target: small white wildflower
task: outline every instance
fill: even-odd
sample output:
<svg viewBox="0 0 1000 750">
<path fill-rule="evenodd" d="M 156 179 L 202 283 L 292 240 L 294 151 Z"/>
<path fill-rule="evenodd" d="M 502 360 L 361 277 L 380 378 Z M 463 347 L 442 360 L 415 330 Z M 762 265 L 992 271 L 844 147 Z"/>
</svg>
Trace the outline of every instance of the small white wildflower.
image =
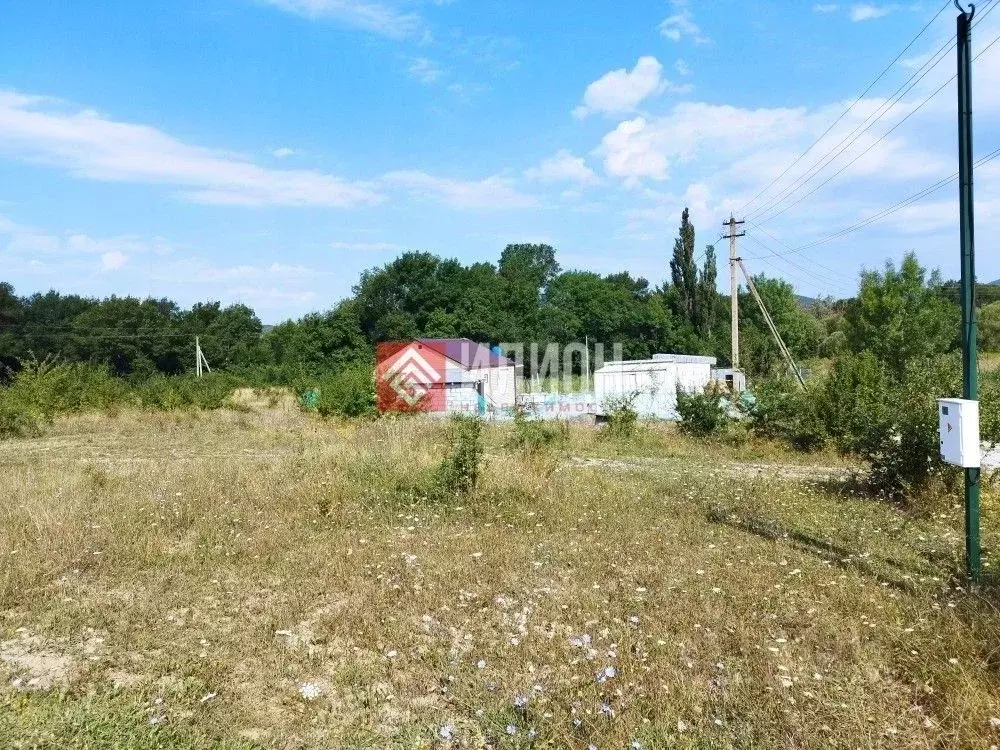
<svg viewBox="0 0 1000 750">
<path fill-rule="evenodd" d="M 689 725 L 684 721 L 680 719 L 677 722 L 677 730 L 682 733 L 688 731 Z"/>
<path fill-rule="evenodd" d="M 487 664 L 486 660 L 482 659 L 480 659 L 477 663 L 477 668 L 481 670 L 486 668 Z"/>
<path fill-rule="evenodd" d="M 446 740 L 450 740 L 453 738 L 455 729 L 453 725 L 444 725 L 440 727 L 438 734 L 441 739 Z"/>
<path fill-rule="evenodd" d="M 386 652 L 386 657 L 390 659 L 395 659 L 398 655 L 398 651 L 394 650 L 388 650 L 390 651 Z"/>
<path fill-rule="evenodd" d="M 1000 728 L 1000 717 L 992 716 L 994 717 L 990 717 L 989 722 L 991 727 L 997 729 L 995 728 Z"/>
<path fill-rule="evenodd" d="M 609 703 L 606 702 L 601 705 L 600 711 L 605 717 L 609 718 L 613 718 L 614 712 L 612 708 Z"/>
<path fill-rule="evenodd" d="M 634 615 L 628 618 L 629 623 L 633 625 L 638 625 L 639 621 L 639 617 Z"/>
<path fill-rule="evenodd" d="M 506 732 L 507 734 L 512 736 L 516 734 L 517 732 L 517 728 L 512 724 L 508 724 L 506 728 Z"/>
<path fill-rule="evenodd" d="M 319 698 L 322 694 L 321 688 L 317 685 L 311 682 L 307 682 L 300 685 L 299 690 L 300 696 L 307 701 L 311 701 Z"/>
<path fill-rule="evenodd" d="M 514 705 L 516 709 L 523 710 L 528 706 L 529 700 L 529 696 L 525 695 L 520 695 L 515 697 L 514 701 Z"/>
<path fill-rule="evenodd" d="M 958 659 L 953 657 L 948 660 L 950 665 L 956 665 L 960 662 L 959 661 Z"/>
</svg>

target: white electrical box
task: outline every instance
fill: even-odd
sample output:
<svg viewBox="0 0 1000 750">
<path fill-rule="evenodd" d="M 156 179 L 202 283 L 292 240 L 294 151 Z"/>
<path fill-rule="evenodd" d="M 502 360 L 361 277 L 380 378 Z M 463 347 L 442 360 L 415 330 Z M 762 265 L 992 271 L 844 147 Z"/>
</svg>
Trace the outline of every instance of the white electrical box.
<svg viewBox="0 0 1000 750">
<path fill-rule="evenodd" d="M 940 450 L 941 459 L 946 463 L 965 468 L 980 468 L 981 455 L 979 433 L 979 402 L 974 400 L 958 399 L 938 399 Z"/>
</svg>

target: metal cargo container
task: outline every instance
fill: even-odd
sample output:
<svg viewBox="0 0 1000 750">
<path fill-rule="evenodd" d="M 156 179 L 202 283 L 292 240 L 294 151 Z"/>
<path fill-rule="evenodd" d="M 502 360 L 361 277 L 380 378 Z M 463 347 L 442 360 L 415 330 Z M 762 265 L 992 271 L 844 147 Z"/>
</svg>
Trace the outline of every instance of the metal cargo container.
<svg viewBox="0 0 1000 750">
<path fill-rule="evenodd" d="M 675 420 L 679 417 L 676 409 L 678 387 L 687 392 L 702 392 L 712 379 L 712 370 L 717 358 L 691 355 L 657 354 L 650 360 L 610 362 L 594 372 L 595 399 L 605 411 L 610 400 L 626 397 L 633 397 L 632 406 L 641 417 Z"/>
</svg>

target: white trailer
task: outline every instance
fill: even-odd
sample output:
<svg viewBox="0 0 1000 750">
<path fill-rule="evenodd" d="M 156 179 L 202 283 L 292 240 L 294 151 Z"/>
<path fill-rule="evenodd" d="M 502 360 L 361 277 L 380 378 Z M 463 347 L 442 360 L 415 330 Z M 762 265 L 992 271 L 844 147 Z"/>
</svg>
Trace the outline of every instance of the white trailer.
<svg viewBox="0 0 1000 750">
<path fill-rule="evenodd" d="M 651 360 L 609 362 L 594 372 L 595 400 L 605 412 L 610 402 L 623 398 L 631 398 L 633 407 L 641 417 L 674 420 L 678 419 L 677 406 L 677 388 L 690 393 L 701 393 L 712 380 L 712 371 L 717 360 L 713 357 L 671 354 L 656 354 Z"/>
</svg>

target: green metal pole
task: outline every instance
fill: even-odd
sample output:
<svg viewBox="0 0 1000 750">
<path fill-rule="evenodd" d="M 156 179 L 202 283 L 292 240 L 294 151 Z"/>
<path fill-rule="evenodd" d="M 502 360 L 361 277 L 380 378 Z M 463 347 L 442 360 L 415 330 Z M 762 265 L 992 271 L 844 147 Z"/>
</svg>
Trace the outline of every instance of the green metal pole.
<svg viewBox="0 0 1000 750">
<path fill-rule="evenodd" d="M 959 154 L 960 190 L 961 285 L 963 369 L 963 398 L 978 401 L 977 348 L 977 319 L 975 303 L 973 164 L 972 96 L 971 89 L 971 23 L 974 12 L 974 5 L 969 13 L 963 12 L 957 18 Z M 965 468 L 966 559 L 968 579 L 973 583 L 979 583 L 981 571 L 980 544 L 980 468 Z"/>
</svg>

